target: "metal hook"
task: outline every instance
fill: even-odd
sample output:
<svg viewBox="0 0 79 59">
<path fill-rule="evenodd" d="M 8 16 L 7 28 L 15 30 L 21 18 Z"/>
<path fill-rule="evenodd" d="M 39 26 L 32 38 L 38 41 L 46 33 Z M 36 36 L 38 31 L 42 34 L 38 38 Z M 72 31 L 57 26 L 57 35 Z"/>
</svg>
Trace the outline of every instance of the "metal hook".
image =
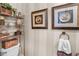
<svg viewBox="0 0 79 59">
<path fill-rule="evenodd" d="M 70 39 L 68 34 L 66 32 L 62 32 L 59 37 L 59 39 L 60 39 L 62 35 L 67 35 L 69 41 L 69 39 Z"/>
</svg>

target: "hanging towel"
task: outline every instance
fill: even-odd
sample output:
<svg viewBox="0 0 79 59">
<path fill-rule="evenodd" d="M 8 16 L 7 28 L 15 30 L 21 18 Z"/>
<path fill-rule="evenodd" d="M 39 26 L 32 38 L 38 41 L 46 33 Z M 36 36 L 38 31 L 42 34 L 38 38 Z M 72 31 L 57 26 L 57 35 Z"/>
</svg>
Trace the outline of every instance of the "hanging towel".
<svg viewBox="0 0 79 59">
<path fill-rule="evenodd" d="M 70 43 L 67 37 L 67 36 L 64 35 L 63 37 L 59 39 L 58 48 L 58 52 L 57 50 L 58 55 L 63 55 L 61 56 L 66 55 L 71 55 L 71 48 Z"/>
</svg>

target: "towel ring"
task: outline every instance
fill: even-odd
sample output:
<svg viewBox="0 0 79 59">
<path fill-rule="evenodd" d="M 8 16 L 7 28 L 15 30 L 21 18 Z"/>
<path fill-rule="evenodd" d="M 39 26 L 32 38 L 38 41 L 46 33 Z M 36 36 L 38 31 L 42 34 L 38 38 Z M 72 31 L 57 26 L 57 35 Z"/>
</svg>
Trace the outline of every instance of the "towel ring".
<svg viewBox="0 0 79 59">
<path fill-rule="evenodd" d="M 60 39 L 62 35 L 66 35 L 68 37 L 68 41 L 70 39 L 69 35 L 65 32 L 62 32 L 59 37 L 59 39 Z"/>
</svg>

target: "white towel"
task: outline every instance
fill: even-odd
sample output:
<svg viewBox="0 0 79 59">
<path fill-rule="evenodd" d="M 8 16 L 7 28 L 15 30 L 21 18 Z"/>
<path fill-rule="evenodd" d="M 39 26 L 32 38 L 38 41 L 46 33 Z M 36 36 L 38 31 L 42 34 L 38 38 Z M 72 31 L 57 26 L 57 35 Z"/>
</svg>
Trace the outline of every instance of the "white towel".
<svg viewBox="0 0 79 59">
<path fill-rule="evenodd" d="M 72 53 L 71 52 L 71 48 L 70 43 L 67 37 L 65 36 L 59 39 L 58 47 L 58 51 L 62 51 L 68 54 Z"/>
</svg>

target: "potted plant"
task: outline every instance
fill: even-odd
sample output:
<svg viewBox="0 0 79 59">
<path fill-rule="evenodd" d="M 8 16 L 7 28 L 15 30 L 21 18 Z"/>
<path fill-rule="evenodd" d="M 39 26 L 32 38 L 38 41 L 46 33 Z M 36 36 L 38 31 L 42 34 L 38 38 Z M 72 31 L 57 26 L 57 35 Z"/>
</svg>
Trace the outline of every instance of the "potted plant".
<svg viewBox="0 0 79 59">
<path fill-rule="evenodd" d="M 1 14 L 2 14 L 10 16 L 12 13 L 12 6 L 10 4 L 6 3 L 0 3 L 0 10 Z"/>
<path fill-rule="evenodd" d="M 6 12 L 5 7 L 6 6 L 2 3 L 0 3 L 0 13 L 3 14 Z"/>
</svg>

